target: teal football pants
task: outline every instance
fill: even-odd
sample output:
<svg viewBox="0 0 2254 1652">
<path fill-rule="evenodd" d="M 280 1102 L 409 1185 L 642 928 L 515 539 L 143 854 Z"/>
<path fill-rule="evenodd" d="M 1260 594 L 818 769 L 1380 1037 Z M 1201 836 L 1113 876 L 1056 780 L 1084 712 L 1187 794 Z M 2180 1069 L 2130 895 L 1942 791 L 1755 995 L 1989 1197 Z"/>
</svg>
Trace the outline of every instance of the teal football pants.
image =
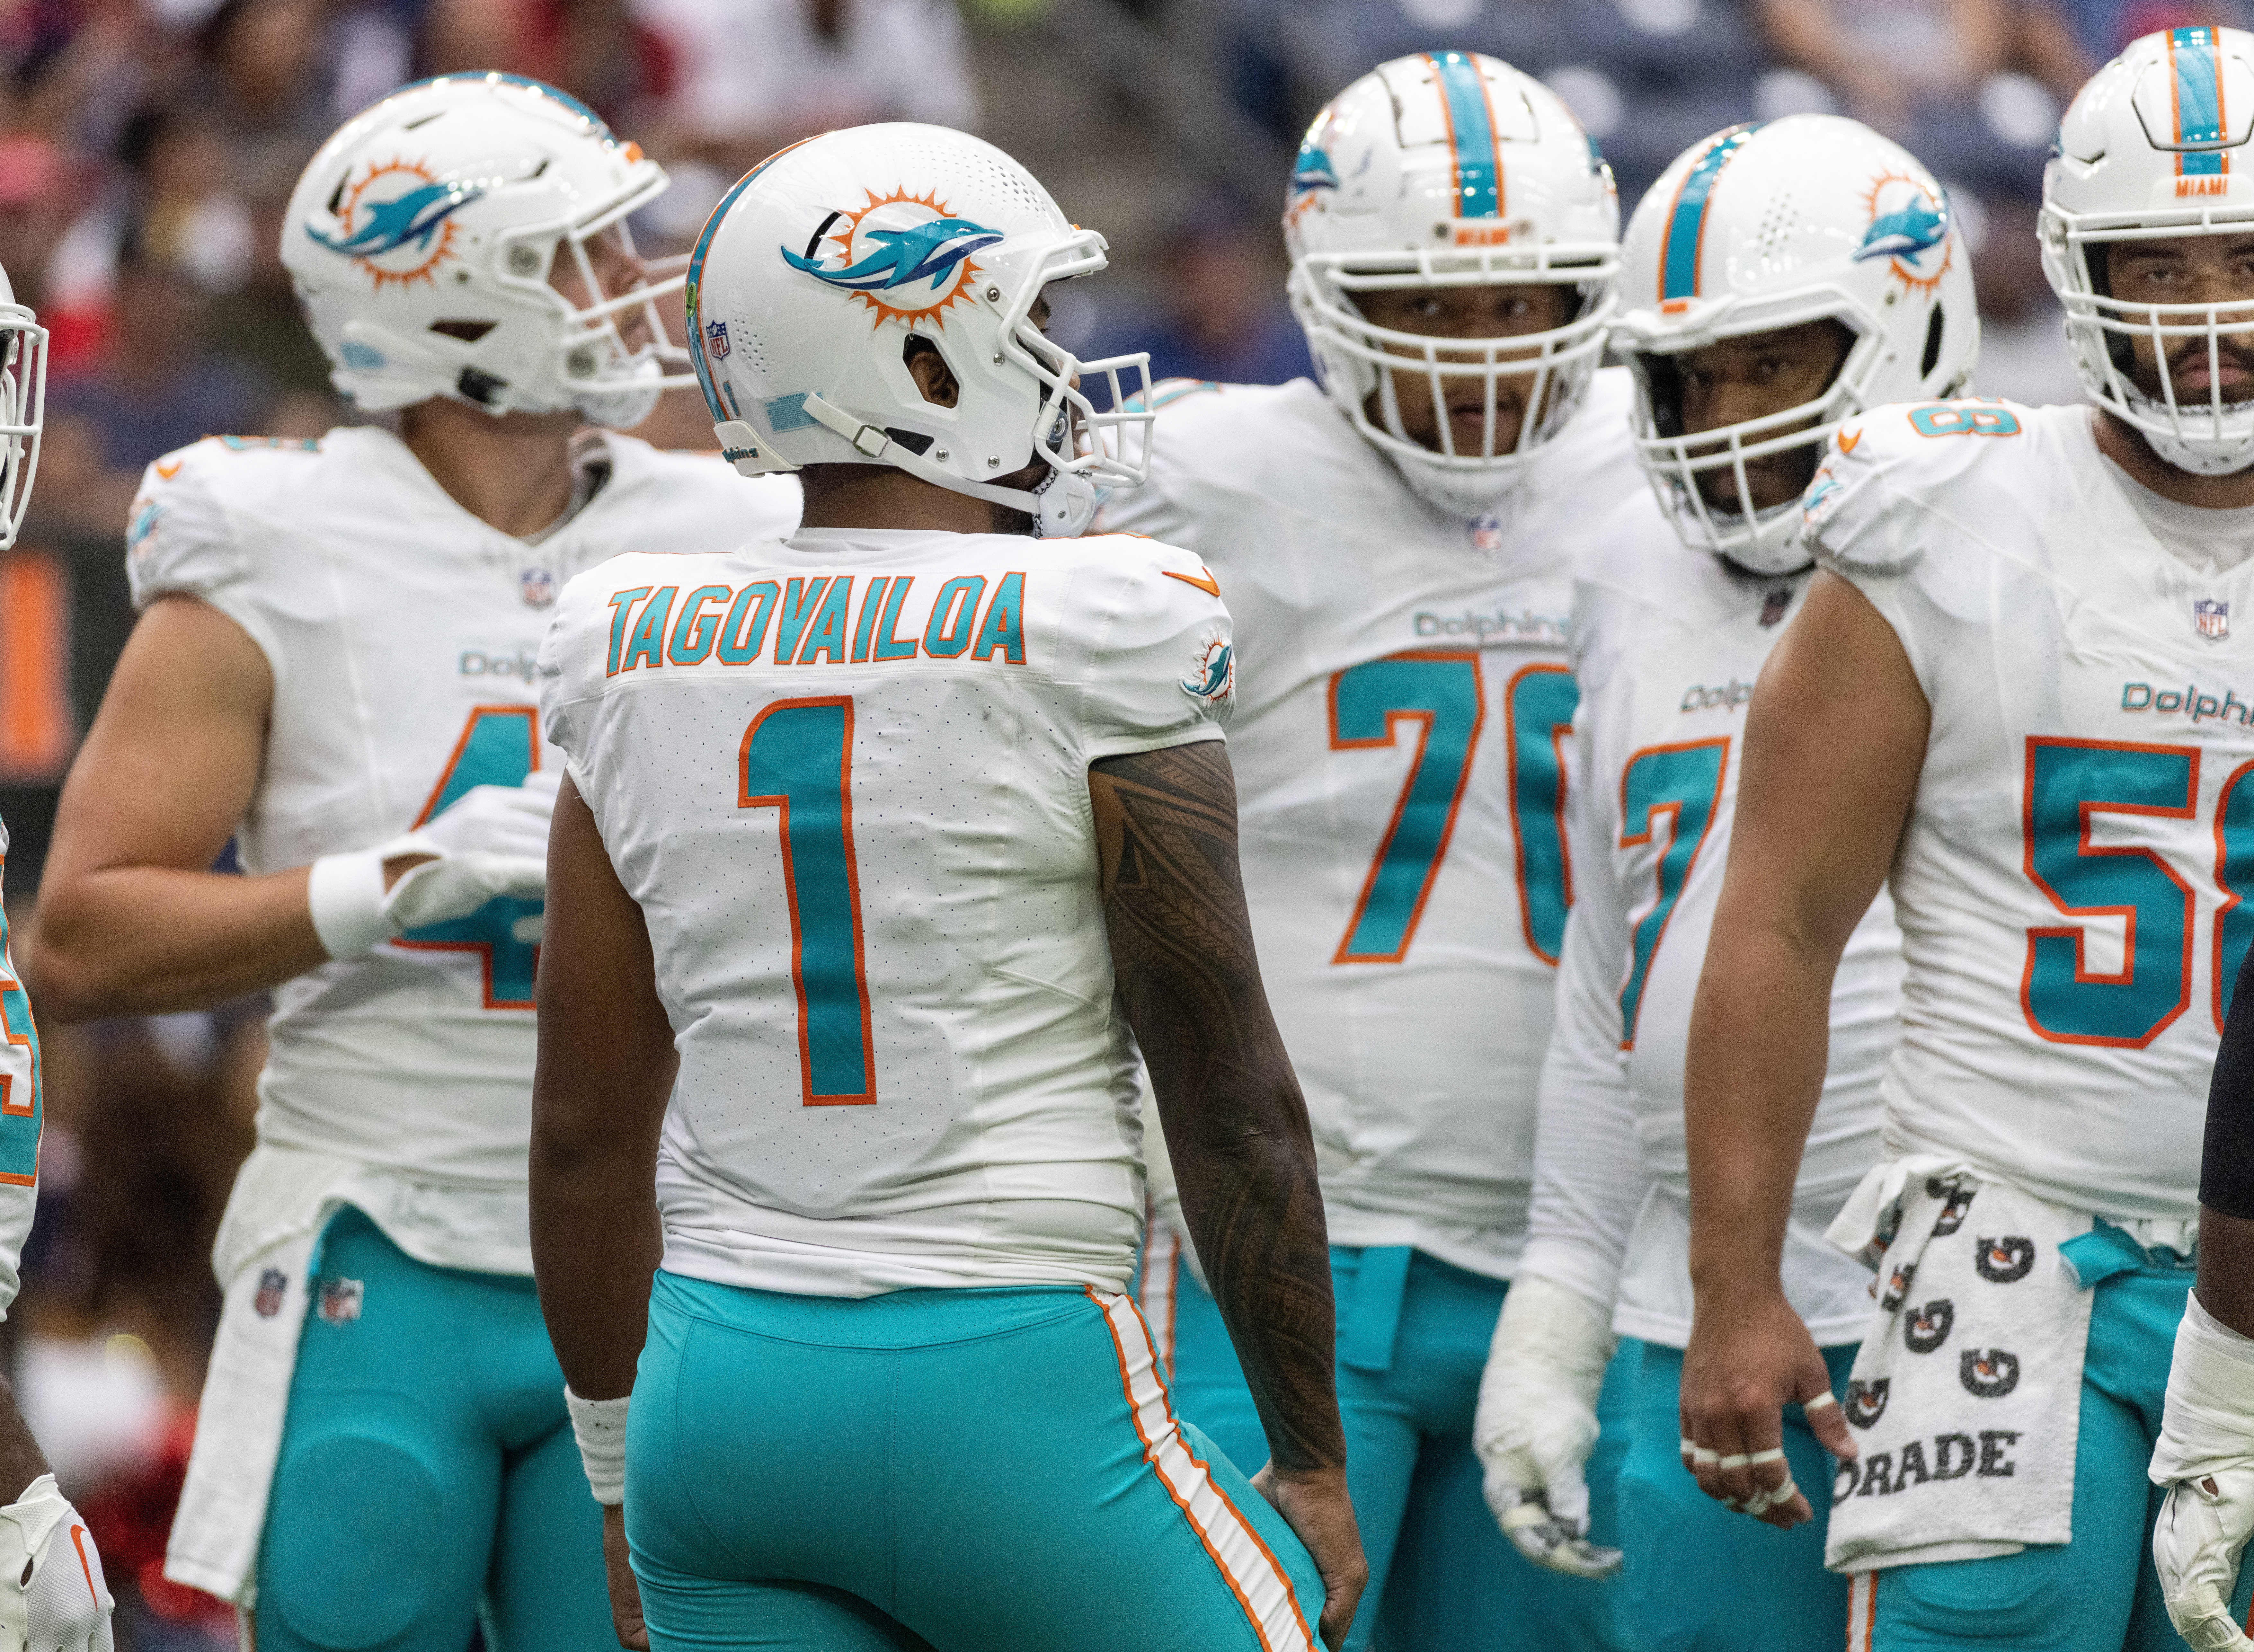
<svg viewBox="0 0 2254 1652">
<path fill-rule="evenodd" d="M 1323 1597 L 1311 1559 L 1279 1516 L 1208 1440 L 1175 1423 L 1144 1323 L 1130 1298 L 1071 1287 L 901 1291 L 864 1298 L 804 1297 L 734 1288 L 659 1272 L 628 1424 L 626 1523 L 654 1652 L 1306 1652 Z"/>
<path fill-rule="evenodd" d="M 616 1652 L 603 1573 L 600 1516 L 584 1476 L 532 1279 L 435 1268 L 407 1256 L 362 1213 L 347 1208 L 332 1219 L 314 1258 L 313 1304 L 301 1340 L 257 1568 L 257 1652 L 462 1652 L 477 1621 L 492 1652 Z"/>
<path fill-rule="evenodd" d="M 1334 1248 L 1331 1256 L 1338 1320 L 1338 1389 L 1348 1444 L 1348 1479 L 1371 1578 L 1348 1645 L 1352 1652 L 1467 1652 L 1484 1648 L 1603 1652 L 1628 1645 L 1614 1627 L 1621 1596 L 1616 1586 L 1562 1576 L 1530 1565 L 1502 1536 L 1481 1495 L 1481 1473 L 1470 1443 L 1478 1385 L 1508 1284 L 1456 1268 L 1410 1248 Z M 1266 1442 L 1215 1302 L 1182 1270 L 1143 1287 L 1145 1302 L 1170 1300 L 1172 1388 L 1178 1410 L 1242 1463 L 1265 1463 Z M 1593 1540 L 1614 1544 L 1613 1481 L 1625 1449 L 1626 1361 L 1616 1357 L 1600 1408 L 1606 1429 L 1589 1465 Z"/>
<path fill-rule="evenodd" d="M 2151 1555 L 2151 1532 L 2162 1493 L 2146 1476 L 2159 1431 L 2174 1337 L 2194 1278 L 2192 1268 L 2151 1265 L 2121 1236 L 2126 1264 L 2104 1277 L 2087 1250 L 2073 1257 L 2083 1279 L 2096 1282 L 2084 1365 L 2069 1544 L 2030 1546 L 2011 1556 L 1886 1569 L 1857 1578 L 1851 1602 L 1849 1646 L 1856 1652 L 1926 1652 L 1929 1648 L 1979 1648 L 1983 1652 L 2180 1652 L 2185 1644 L 2167 1620 Z M 2242 1566 L 2233 1603 L 2240 1623 L 2246 1622 L 2254 1566 Z M 2106 1242 L 2096 1233 L 2071 1245 Z"/>
<path fill-rule="evenodd" d="M 1617 1483 L 1626 1627 L 1632 1644 L 1644 1652 L 1838 1652 L 1847 1608 L 1848 1581 L 1823 1568 L 1832 1463 L 1796 1405 L 1785 1410 L 1783 1444 L 1792 1477 L 1810 1500 L 1816 1518 L 1785 1532 L 1736 1512 L 1703 1493 L 1680 1459 L 1682 1351 L 1645 1342 L 1633 1354 L 1628 1451 Z M 1852 1345 L 1823 1349 L 1834 1394 L 1843 1394 L 1856 1349 Z"/>
</svg>

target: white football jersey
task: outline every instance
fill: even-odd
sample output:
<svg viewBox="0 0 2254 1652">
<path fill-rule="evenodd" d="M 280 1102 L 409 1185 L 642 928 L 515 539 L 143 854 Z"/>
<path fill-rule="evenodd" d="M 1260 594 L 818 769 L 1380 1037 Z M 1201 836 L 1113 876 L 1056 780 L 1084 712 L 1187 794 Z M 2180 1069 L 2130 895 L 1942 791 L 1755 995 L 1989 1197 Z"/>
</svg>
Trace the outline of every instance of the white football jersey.
<svg viewBox="0 0 2254 1652">
<path fill-rule="evenodd" d="M 1244 873 L 1267 990 L 1306 1097 L 1316 1136 L 1331 1240 L 1348 1246 L 1408 1244 L 1488 1277 L 1508 1277 L 1522 1245 L 1531 1169 L 1536 1082 L 1550 1024 L 1555 972 L 1572 884 L 1564 832 L 1565 746 L 1577 694 L 1566 664 L 1572 570 L 1595 515 L 1645 486 L 1630 456 L 1626 373 L 1608 371 L 1502 510 L 1466 522 L 1425 504 L 1311 382 L 1273 387 L 1162 385 L 1150 481 L 1106 503 L 1104 522 L 1194 549 L 1216 575 L 1240 632 L 1240 707 L 1230 733 L 1240 798 Z"/>
<path fill-rule="evenodd" d="M 1690 1012 L 1725 875 L 1751 689 L 1812 576 L 1760 577 L 1684 547 L 1648 489 L 1621 505 L 1600 529 L 1574 588 L 1572 664 L 1581 694 L 1574 724 L 1576 786 L 1568 821 L 1576 891 L 1561 966 L 1557 1026 L 1543 1071 L 1534 1202 L 1522 1271 L 1550 1278 L 1600 1302 L 1616 1302 L 1614 1322 L 1620 1334 L 1684 1348 L 1691 1323 L 1684 1078 Z M 1888 898 L 1882 892 L 1852 937 L 1834 982 L 1827 1079 L 1798 1175 L 1782 1269 L 1786 1294 L 1820 1344 L 1855 1341 L 1869 1315 L 1868 1270 L 1827 1242 L 1823 1233 L 1878 1153 L 1880 1078 L 1894 1041 L 1903 962 Z"/>
<path fill-rule="evenodd" d="M 1932 710 L 1929 744 L 1891 882 L 1907 959 L 1902 1037 L 1884 1081 L 1887 1154 L 1941 1154 L 2060 1204 L 2123 1220 L 2194 1218 L 2207 1087 L 2227 1001 L 2254 921 L 2254 559 L 2222 574 L 2199 571 L 2154 540 L 2095 445 L 2091 409 L 1970 401 L 1884 409 L 1844 426 L 1807 495 L 1806 512 L 1824 564 L 1851 580 L 1894 628 Z"/>
<path fill-rule="evenodd" d="M 414 827 L 478 784 L 513 785 L 558 760 L 539 736 L 535 657 L 564 581 L 626 550 L 713 548 L 786 529 L 797 513 L 796 488 L 746 482 L 715 456 L 660 453 L 631 437 L 599 437 L 610 478 L 570 520 L 534 544 L 502 535 L 461 508 L 387 430 L 338 429 L 314 441 L 211 438 L 160 459 L 146 473 L 129 527 L 129 570 L 136 606 L 175 592 L 202 599 L 234 620 L 258 644 L 273 673 L 273 698 L 264 765 L 235 841 L 242 866 L 254 874 L 298 867 L 328 853 L 372 847 Z M 458 1192 L 452 1211 L 380 1213 L 394 1239 L 424 1261 L 528 1273 L 524 1203 L 534 1038 L 532 990 L 539 903 L 496 900 L 475 914 L 310 971 L 276 988 L 256 1128 L 261 1144 L 318 1152 Z"/>
<path fill-rule="evenodd" d="M 1229 618 L 1195 556 L 1149 542 L 1110 536 L 1065 541 L 903 530 L 812 530 L 721 556 L 620 558 L 572 582 L 541 657 L 546 725 L 594 814 L 620 880 L 642 907 L 682 1064 L 662 1137 L 657 1185 L 668 1270 L 729 1284 L 811 1295 L 862 1296 L 894 1289 L 1071 1283 L 1117 1291 L 1132 1268 L 1144 1200 L 1134 1042 L 1116 1009 L 1087 772 L 1093 760 L 1218 738 L 1233 686 Z"/>
<path fill-rule="evenodd" d="M 0 881 L 0 1318 L 12 1303 L 18 1290 L 20 1255 L 36 1211 L 38 1154 L 44 1116 L 38 1037 L 28 998 L 11 959 L 4 883 Z M 0 821 L 0 880 L 4 880 L 9 838 L 5 821 Z"/>
</svg>

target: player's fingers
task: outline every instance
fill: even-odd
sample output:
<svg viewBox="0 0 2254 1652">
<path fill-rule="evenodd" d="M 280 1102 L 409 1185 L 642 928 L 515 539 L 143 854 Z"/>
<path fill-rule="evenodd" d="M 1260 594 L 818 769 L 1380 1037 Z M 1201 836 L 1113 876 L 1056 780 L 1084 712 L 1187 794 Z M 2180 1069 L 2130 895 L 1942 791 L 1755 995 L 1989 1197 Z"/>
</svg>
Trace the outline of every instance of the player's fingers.
<svg viewBox="0 0 2254 1652">
<path fill-rule="evenodd" d="M 1824 1447 L 1838 1460 L 1852 1461 L 1858 1456 L 1858 1450 L 1845 1420 L 1844 1409 L 1826 1385 L 1802 1402 L 1808 1424 Z"/>
</svg>

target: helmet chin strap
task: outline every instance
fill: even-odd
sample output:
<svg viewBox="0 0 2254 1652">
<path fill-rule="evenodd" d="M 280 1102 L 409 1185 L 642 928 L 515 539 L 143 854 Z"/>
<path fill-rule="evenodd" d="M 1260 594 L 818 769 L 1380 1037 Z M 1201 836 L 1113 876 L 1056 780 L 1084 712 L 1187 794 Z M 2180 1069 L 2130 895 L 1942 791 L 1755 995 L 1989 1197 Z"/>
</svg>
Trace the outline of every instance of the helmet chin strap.
<svg viewBox="0 0 2254 1652">
<path fill-rule="evenodd" d="M 1048 480 L 1032 491 L 974 482 L 952 473 L 896 441 L 884 428 L 871 425 L 809 392 L 802 405 L 807 416 L 844 438 L 872 461 L 891 465 L 934 485 L 1030 515 L 1034 521 L 1037 537 L 1074 537 L 1087 528 L 1099 502 L 1096 490 L 1085 476 L 1053 468 Z M 756 430 L 746 421 L 726 421 L 714 426 L 724 456 L 741 475 L 752 476 L 802 469 L 769 446 L 762 447 Z"/>
</svg>

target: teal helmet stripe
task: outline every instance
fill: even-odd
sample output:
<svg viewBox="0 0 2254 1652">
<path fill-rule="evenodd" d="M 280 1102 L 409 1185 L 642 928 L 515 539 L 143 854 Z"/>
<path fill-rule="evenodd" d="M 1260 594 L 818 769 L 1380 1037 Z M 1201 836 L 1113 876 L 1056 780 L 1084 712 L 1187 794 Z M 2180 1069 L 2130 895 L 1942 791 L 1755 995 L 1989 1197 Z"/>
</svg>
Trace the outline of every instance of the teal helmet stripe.
<svg viewBox="0 0 2254 1652">
<path fill-rule="evenodd" d="M 1732 129 L 1716 137 L 1687 171 L 1670 211 L 1660 259 L 1660 299 L 1698 297 L 1703 232 L 1706 211 L 1717 179 L 1725 166 L 1764 123 L 1755 122 Z"/>
<path fill-rule="evenodd" d="M 684 282 L 684 298 L 689 347 L 697 377 L 713 420 L 718 424 L 733 416 L 724 405 L 711 374 L 700 308 L 703 267 L 715 235 L 738 197 L 760 175 L 782 156 L 800 145 L 794 142 L 760 162 L 732 187 L 710 214 L 692 251 Z"/>
<path fill-rule="evenodd" d="M 2215 30 L 2208 25 L 2177 28 L 2169 32 L 2169 52 L 2174 72 L 2173 102 L 2177 143 L 2184 145 L 2220 144 L 2225 139 L 2221 72 Z M 2225 157 L 2219 149 L 2178 155 L 2178 172 L 2183 176 L 2221 175 L 2225 170 Z"/>
<path fill-rule="evenodd" d="M 1455 172 L 1456 215 L 1460 218 L 1494 218 L 1502 215 L 1503 180 L 1499 150 L 1484 74 L 1470 53 L 1451 51 L 1427 54 L 1440 84 Z"/>
</svg>

